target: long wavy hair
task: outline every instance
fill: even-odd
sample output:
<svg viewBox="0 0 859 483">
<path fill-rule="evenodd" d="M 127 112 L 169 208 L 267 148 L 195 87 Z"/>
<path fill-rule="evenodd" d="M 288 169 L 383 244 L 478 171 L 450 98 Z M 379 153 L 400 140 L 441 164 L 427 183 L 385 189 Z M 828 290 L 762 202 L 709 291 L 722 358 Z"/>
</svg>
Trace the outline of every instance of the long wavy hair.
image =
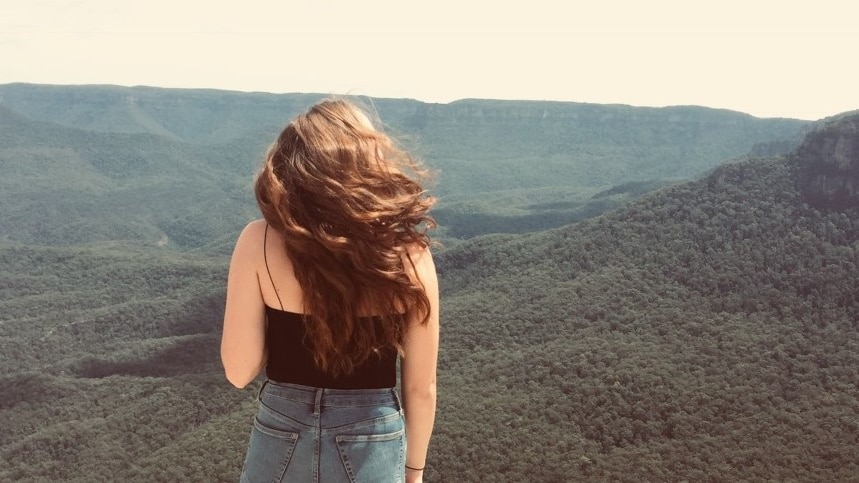
<svg viewBox="0 0 859 483">
<path fill-rule="evenodd" d="M 426 231 L 436 225 L 427 212 L 436 200 L 427 194 L 420 181 L 427 171 L 384 133 L 374 128 L 368 117 L 354 105 L 344 100 L 323 100 L 290 122 L 269 149 L 264 164 L 255 181 L 255 196 L 267 224 L 283 233 L 286 249 L 303 292 L 306 340 L 319 368 L 335 376 L 346 374 L 381 350 L 402 349 L 406 325 L 412 319 L 426 325 L 430 315 L 430 303 L 422 285 L 413 283 L 406 273 L 403 261 L 408 246 L 426 247 L 430 241 Z"/>
</svg>

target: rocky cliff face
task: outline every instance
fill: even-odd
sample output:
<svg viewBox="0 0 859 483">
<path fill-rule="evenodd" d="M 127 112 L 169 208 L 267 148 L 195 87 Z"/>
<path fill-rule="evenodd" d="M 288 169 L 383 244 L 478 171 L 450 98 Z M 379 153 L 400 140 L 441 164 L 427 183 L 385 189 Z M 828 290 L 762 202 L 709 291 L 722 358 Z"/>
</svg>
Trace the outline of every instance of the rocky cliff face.
<svg viewBox="0 0 859 483">
<path fill-rule="evenodd" d="M 819 209 L 840 210 L 851 208 L 859 208 L 859 113 L 841 117 L 827 123 L 809 134 L 793 155 L 799 169 L 799 186 L 807 203 Z"/>
</svg>

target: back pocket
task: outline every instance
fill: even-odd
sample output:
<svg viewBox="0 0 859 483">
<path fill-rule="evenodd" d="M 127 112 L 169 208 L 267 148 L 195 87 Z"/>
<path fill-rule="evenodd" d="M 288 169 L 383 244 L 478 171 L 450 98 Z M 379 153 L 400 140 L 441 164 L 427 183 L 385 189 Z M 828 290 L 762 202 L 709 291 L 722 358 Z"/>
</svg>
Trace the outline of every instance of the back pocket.
<svg viewBox="0 0 859 483">
<path fill-rule="evenodd" d="M 405 431 L 402 429 L 393 433 L 365 435 L 343 435 L 335 436 L 342 462 L 351 482 L 356 483 L 397 483 L 403 481 L 404 467 Z"/>
<path fill-rule="evenodd" d="M 241 479 L 242 483 L 271 482 L 277 482 L 281 481 L 290 462 L 299 434 L 295 432 L 289 432 L 271 428 L 261 424 L 259 420 L 255 418 Z"/>
</svg>

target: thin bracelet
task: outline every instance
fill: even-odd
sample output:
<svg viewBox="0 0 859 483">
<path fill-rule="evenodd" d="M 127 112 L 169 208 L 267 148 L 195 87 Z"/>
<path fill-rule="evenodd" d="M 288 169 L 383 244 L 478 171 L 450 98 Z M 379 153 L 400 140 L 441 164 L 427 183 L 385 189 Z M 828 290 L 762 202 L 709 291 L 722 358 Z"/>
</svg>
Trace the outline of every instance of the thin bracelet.
<svg viewBox="0 0 859 483">
<path fill-rule="evenodd" d="M 426 466 L 419 468 L 412 467 L 406 464 L 405 467 L 407 469 L 415 471 L 422 471 L 426 468 L 424 467 Z"/>
</svg>

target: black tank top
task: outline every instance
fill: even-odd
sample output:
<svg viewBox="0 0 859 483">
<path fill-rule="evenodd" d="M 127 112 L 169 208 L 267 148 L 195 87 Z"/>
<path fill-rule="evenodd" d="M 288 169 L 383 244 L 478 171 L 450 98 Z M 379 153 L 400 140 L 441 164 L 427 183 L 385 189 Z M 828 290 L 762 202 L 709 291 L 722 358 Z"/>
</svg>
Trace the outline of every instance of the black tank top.
<svg viewBox="0 0 859 483">
<path fill-rule="evenodd" d="M 281 310 L 266 305 L 265 311 L 267 318 L 265 340 L 268 356 L 266 368 L 266 376 L 273 381 L 323 388 L 340 389 L 360 389 L 393 388 L 396 384 L 396 375 L 397 351 L 393 348 L 386 348 L 371 356 L 363 363 L 356 366 L 350 374 L 334 377 L 318 368 L 312 352 L 305 343 L 306 334 L 304 318 L 306 315 L 283 310 L 278 294 L 278 301 L 281 305 Z M 267 264 L 265 252 L 268 227 L 267 224 L 264 239 L 264 258 L 269 277 L 276 293 L 276 288 Z M 363 323 L 375 323 L 375 319 L 371 317 L 358 319 Z"/>
<path fill-rule="evenodd" d="M 269 379 L 280 382 L 316 387 L 338 389 L 357 389 L 390 388 L 396 386 L 396 371 L 397 351 L 393 348 L 380 350 L 378 354 L 372 355 L 362 364 L 355 367 L 352 373 L 335 378 L 318 368 L 313 355 L 304 342 L 305 336 L 305 326 L 302 314 L 275 309 L 267 306 L 266 313 L 268 320 L 265 337 L 268 354 L 266 374 Z M 359 320 L 374 323 L 372 318 Z"/>
</svg>

